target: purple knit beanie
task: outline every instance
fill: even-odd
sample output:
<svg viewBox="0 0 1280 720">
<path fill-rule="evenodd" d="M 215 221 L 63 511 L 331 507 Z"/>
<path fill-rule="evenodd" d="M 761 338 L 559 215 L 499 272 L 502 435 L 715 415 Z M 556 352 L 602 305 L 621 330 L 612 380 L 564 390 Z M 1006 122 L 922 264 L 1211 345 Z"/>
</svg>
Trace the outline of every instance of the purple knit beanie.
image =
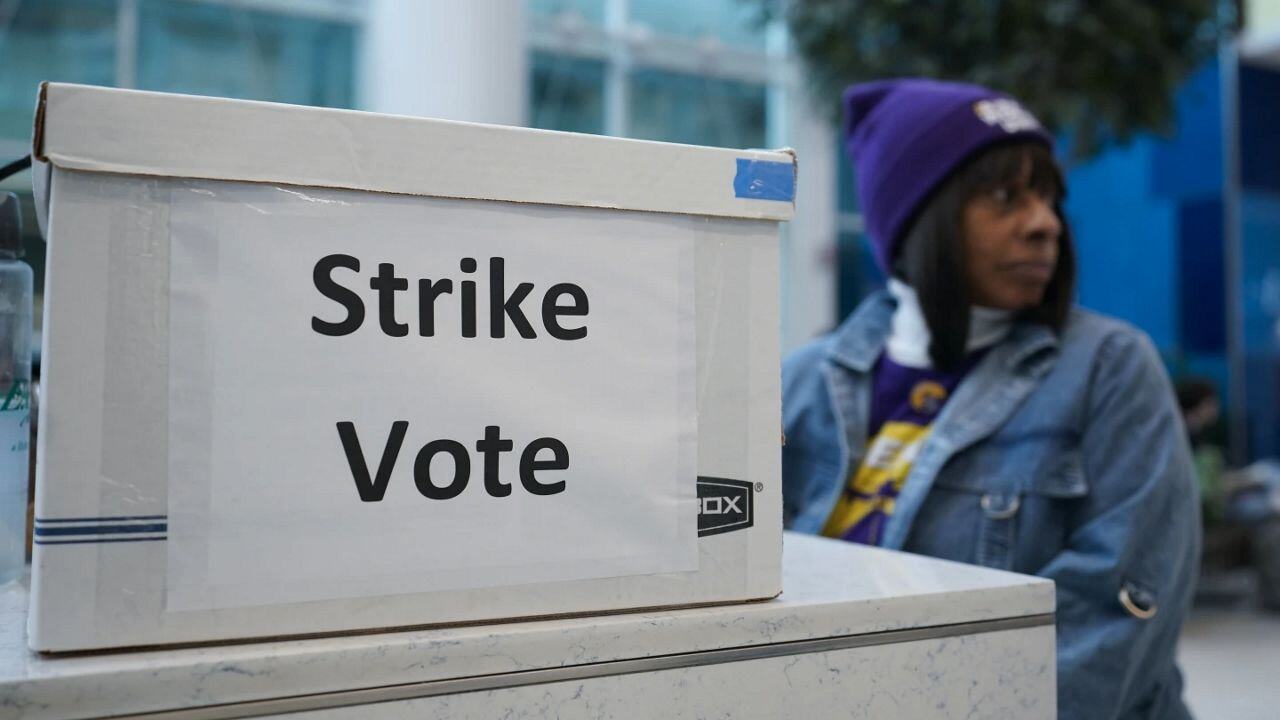
<svg viewBox="0 0 1280 720">
<path fill-rule="evenodd" d="M 889 275 L 892 259 L 910 220 L 926 199 L 961 163 L 989 145 L 1011 139 L 1035 139 L 1053 147 L 1052 137 L 1029 112 L 1009 96 L 975 85 L 919 79 L 898 79 L 851 85 L 843 94 L 845 147 L 854 166 L 865 227 L 879 266 Z"/>
</svg>

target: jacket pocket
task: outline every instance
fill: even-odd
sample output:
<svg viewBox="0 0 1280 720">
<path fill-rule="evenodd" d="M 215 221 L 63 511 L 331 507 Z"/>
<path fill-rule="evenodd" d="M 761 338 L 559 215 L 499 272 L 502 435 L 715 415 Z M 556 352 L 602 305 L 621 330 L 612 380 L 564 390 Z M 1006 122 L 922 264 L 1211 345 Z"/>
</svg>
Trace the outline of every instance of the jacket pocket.
<svg viewBox="0 0 1280 720">
<path fill-rule="evenodd" d="M 1079 451 L 1075 449 L 1050 455 L 1046 464 L 1028 469 L 1025 474 L 1002 473 L 1001 477 L 983 487 L 978 503 L 982 514 L 977 540 L 976 559 L 978 564 L 993 568 L 1029 571 L 1041 565 L 1043 560 L 1040 555 L 1052 556 L 1065 543 L 1066 518 L 1073 501 L 1087 495 L 1088 488 Z"/>
<path fill-rule="evenodd" d="M 1088 486 L 1084 472 L 1083 457 L 1077 448 L 1059 454 L 1044 470 L 1028 476 L 1026 487 L 1029 494 L 1053 499 L 1078 499 L 1088 494 Z"/>
</svg>

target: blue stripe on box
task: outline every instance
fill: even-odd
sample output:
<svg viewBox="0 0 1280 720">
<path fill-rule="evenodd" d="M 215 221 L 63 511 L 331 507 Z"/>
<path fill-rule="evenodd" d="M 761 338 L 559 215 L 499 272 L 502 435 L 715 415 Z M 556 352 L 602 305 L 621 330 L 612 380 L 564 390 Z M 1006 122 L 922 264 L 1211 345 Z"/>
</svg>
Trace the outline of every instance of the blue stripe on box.
<svg viewBox="0 0 1280 720">
<path fill-rule="evenodd" d="M 795 168 L 794 163 L 737 158 L 736 163 L 737 167 L 734 183 L 735 196 L 739 198 L 789 202 L 793 201 L 795 192 Z"/>
<path fill-rule="evenodd" d="M 113 538 L 74 539 L 68 540 L 49 540 L 35 539 L 34 543 L 40 545 L 94 544 L 111 543 L 163 541 L 167 539 L 164 535 L 156 537 L 135 537 Z"/>
<path fill-rule="evenodd" d="M 128 525 L 94 525 L 71 527 L 45 527 L 37 526 L 34 531 L 35 536 L 71 536 L 158 533 L 165 532 L 167 528 L 167 523 L 154 523 L 152 524 Z"/>
</svg>

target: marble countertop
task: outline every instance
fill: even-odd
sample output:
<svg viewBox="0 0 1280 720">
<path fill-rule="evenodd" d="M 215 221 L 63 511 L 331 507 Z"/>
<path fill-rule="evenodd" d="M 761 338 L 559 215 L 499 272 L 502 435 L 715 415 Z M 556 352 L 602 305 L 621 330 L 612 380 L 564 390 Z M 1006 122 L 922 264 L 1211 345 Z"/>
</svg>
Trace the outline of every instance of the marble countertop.
<svg viewBox="0 0 1280 720">
<path fill-rule="evenodd" d="M 25 636 L 27 588 L 17 583 L 0 590 L 0 718 L 60 719 L 158 711 L 649 657 L 1047 614 L 1054 611 L 1054 585 L 1041 579 L 818 538 L 786 534 L 784 546 L 783 596 L 771 601 L 711 607 L 280 641 L 126 652 L 44 655 L 27 650 Z"/>
</svg>

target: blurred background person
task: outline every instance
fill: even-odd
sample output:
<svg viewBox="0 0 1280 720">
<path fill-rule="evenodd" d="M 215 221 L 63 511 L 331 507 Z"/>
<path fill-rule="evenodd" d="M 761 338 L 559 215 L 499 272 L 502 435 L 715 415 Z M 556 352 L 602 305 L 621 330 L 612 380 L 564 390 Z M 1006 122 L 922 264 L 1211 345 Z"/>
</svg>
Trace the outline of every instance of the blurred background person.
<svg viewBox="0 0 1280 720">
<path fill-rule="evenodd" d="M 1280 461 L 1273 459 L 1258 460 L 1243 468 L 1227 470 L 1221 440 L 1219 403 L 1216 390 L 1209 380 L 1194 377 L 1181 380 L 1177 386 L 1177 397 L 1193 452 L 1197 478 L 1200 489 L 1206 535 L 1206 562 L 1220 569 L 1246 565 L 1255 572 L 1260 605 L 1268 611 L 1280 613 Z"/>
</svg>

